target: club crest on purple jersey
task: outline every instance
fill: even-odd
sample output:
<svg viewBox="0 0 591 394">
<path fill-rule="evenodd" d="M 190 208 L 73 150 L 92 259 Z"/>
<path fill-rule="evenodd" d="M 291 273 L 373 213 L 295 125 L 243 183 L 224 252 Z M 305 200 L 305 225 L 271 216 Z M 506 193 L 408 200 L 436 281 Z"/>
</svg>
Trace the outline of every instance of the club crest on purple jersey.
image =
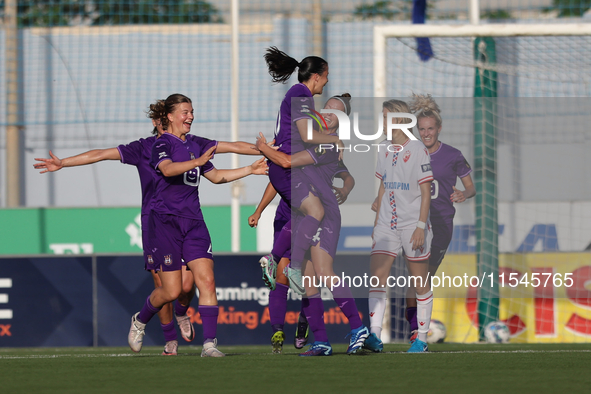
<svg viewBox="0 0 591 394">
<path fill-rule="evenodd" d="M 167 265 L 171 265 L 172 263 L 172 259 L 171 255 L 165 255 L 164 258 L 164 264 Z"/>
</svg>

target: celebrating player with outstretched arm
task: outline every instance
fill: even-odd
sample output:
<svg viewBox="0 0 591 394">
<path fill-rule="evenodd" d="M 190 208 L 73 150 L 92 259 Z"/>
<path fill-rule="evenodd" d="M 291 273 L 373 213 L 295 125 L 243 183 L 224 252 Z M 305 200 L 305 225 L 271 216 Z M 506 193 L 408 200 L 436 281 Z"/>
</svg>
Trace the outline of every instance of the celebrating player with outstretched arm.
<svg viewBox="0 0 591 394">
<path fill-rule="evenodd" d="M 427 352 L 426 336 L 429 329 L 433 298 L 428 283 L 428 264 L 432 234 L 429 220 L 430 192 L 432 176 L 428 151 L 420 141 L 412 140 L 399 128 L 392 132 L 392 141 L 383 141 L 378 154 L 378 160 L 375 174 L 381 181 L 378 193 L 377 207 L 370 264 L 371 275 L 379 277 L 379 284 L 369 290 L 370 336 L 365 342 L 364 348 L 381 353 L 383 345 L 380 339 L 383 317 L 385 312 L 387 279 L 392 265 L 399 252 L 404 249 L 406 262 L 410 276 L 422 278 L 416 288 L 416 296 L 418 300 L 418 313 L 420 325 L 419 336 L 408 351 L 413 352 Z M 407 104 L 399 100 L 390 100 L 383 103 L 384 123 L 384 133 L 387 129 L 387 112 L 404 113 L 410 112 Z M 401 119 L 392 119 L 397 123 L 408 123 Z"/>
<path fill-rule="evenodd" d="M 153 127 L 153 136 L 141 139 L 116 147 L 105 149 L 96 149 L 71 157 L 60 159 L 50 151 L 50 159 L 34 159 L 40 162 L 33 165 L 37 169 L 44 169 L 41 173 L 57 171 L 65 167 L 72 167 L 91 164 L 106 160 L 119 160 L 123 163 L 135 166 L 138 172 L 142 193 L 141 216 L 142 244 L 144 253 L 145 269 L 151 272 L 155 288 L 163 286 L 157 273 L 158 269 L 148 257 L 150 252 L 148 232 L 148 217 L 153 201 L 153 170 L 149 164 L 153 144 L 164 132 L 160 120 L 154 110 L 158 103 L 149 105 L 148 117 L 152 119 Z M 175 316 L 183 338 L 187 341 L 192 341 L 194 337 L 194 329 L 189 317 L 186 313 L 193 295 L 193 279 L 188 275 L 184 275 L 183 289 L 174 305 Z M 173 303 L 167 303 L 158 313 L 166 343 L 162 355 L 176 355 L 178 346 L 177 335 L 173 320 Z"/>
<path fill-rule="evenodd" d="M 161 105 L 160 101 L 150 105 L 147 114 L 152 120 L 153 126 L 153 136 L 141 139 L 112 148 L 91 150 L 75 156 L 60 159 L 50 151 L 50 159 L 42 158 L 37 158 L 38 163 L 34 164 L 35 169 L 42 169 L 41 173 L 57 171 L 65 167 L 73 167 L 91 164 L 106 160 L 118 160 L 125 164 L 133 165 L 137 168 L 142 192 L 141 217 L 142 245 L 144 253 L 145 269 L 151 272 L 155 288 L 162 286 L 158 272 L 161 268 L 148 258 L 150 251 L 148 231 L 148 219 L 154 196 L 154 171 L 150 164 L 153 143 L 164 133 L 157 109 Z M 195 334 L 194 329 L 189 317 L 186 313 L 194 293 L 193 289 L 194 283 L 192 275 L 185 274 L 187 266 L 183 265 L 183 283 L 182 290 L 173 308 L 172 302 L 167 304 L 158 313 L 166 343 L 162 355 L 176 355 L 178 346 L 177 336 L 173 321 L 173 310 L 183 338 L 189 342 L 193 340 Z M 233 153 L 251 155 L 258 154 L 253 144 L 242 142 L 211 141 L 207 147 L 215 146 L 215 153 Z"/>
<path fill-rule="evenodd" d="M 151 167 L 157 170 L 154 176 L 154 201 L 148 222 L 150 251 L 149 257 L 160 268 L 159 275 L 163 286 L 155 289 L 146 300 L 142 309 L 133 316 L 128 338 L 131 349 L 136 352 L 141 351 L 145 326 L 164 304 L 177 298 L 182 289 L 182 267 L 185 261 L 199 290 L 199 312 L 202 318 L 204 344 L 201 357 L 220 357 L 225 355 L 217 349 L 217 324 L 218 310 L 215 286 L 211 240 L 200 208 L 198 188 L 201 174 L 213 183 L 225 183 L 253 174 L 266 174 L 267 167 L 262 158 L 249 166 L 233 170 L 218 170 L 209 162 L 215 149 L 215 141 L 189 135 L 193 120 L 193 109 L 191 99 L 180 94 L 172 94 L 154 110 L 167 130 L 152 146 Z"/>
</svg>

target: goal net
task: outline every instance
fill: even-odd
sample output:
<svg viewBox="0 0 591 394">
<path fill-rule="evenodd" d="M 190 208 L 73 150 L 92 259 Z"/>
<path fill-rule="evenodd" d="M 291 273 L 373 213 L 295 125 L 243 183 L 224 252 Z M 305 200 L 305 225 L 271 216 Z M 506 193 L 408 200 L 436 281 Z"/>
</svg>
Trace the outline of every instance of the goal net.
<svg viewBox="0 0 591 394">
<path fill-rule="evenodd" d="M 589 77 L 591 69 L 591 24 L 501 25 L 483 25 L 375 26 L 374 31 L 374 93 L 376 97 L 408 97 L 411 92 L 432 94 L 442 110 L 443 125 L 439 140 L 460 149 L 474 169 L 471 175 L 477 189 L 477 197 L 456 206 L 453 237 L 445 258 L 437 273 L 441 284 L 436 290 L 433 318 L 445 323 L 448 342 L 473 342 L 484 339 L 484 328 L 488 323 L 501 320 L 509 327 L 512 342 L 587 342 L 591 334 L 591 294 L 587 286 L 591 279 L 591 190 L 589 186 L 584 153 L 591 147 L 591 134 L 586 126 L 590 120 L 591 88 Z M 404 318 L 404 299 L 392 299 L 392 341 L 408 339 L 408 326 Z M 429 37 L 434 57 L 426 61 L 420 60 L 417 37 Z M 464 189 L 458 179 L 457 189 Z"/>
</svg>

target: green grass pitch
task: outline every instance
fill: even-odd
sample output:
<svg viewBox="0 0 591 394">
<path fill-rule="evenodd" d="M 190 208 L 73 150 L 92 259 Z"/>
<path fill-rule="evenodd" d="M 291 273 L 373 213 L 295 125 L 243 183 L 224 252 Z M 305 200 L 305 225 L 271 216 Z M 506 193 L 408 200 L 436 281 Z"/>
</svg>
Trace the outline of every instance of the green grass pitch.
<svg viewBox="0 0 591 394">
<path fill-rule="evenodd" d="M 149 347 L 134 355 L 128 348 L 44 348 L 34 349 L 0 348 L 0 385 L 3 393 L 255 393 L 346 393 L 350 392 L 427 393 L 585 393 L 591 386 L 591 344 L 518 344 L 496 345 L 472 344 L 443 344 L 431 345 L 429 354 L 405 354 L 408 344 L 386 344 L 383 354 L 363 353 L 349 356 L 345 354 L 346 345 L 335 345 L 333 357 L 298 357 L 298 351 L 286 342 L 283 355 L 271 355 L 270 346 L 219 346 L 228 356 L 224 358 L 201 358 L 199 346 L 179 346 L 179 356 L 160 356 L 162 348 Z"/>
</svg>

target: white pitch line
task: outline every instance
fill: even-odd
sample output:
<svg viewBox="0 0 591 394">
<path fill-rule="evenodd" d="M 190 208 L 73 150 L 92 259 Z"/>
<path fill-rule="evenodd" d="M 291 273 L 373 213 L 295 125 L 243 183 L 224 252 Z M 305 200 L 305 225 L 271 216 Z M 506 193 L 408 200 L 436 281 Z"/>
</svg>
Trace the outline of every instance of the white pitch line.
<svg viewBox="0 0 591 394">
<path fill-rule="evenodd" d="M 78 358 L 125 357 L 161 357 L 161 354 L 136 354 L 125 353 L 121 354 L 71 354 L 49 355 L 6 356 L 0 355 L 0 360 L 5 359 L 50 359 L 68 357 Z M 452 351 L 437 351 L 418 354 L 468 354 L 472 353 L 495 354 L 509 354 L 513 353 L 517 354 L 538 353 L 591 353 L 591 350 L 574 350 L 498 350 Z M 271 353 L 226 353 L 230 356 L 249 356 L 254 355 L 258 356 L 265 355 L 269 355 L 276 356 Z M 380 354 L 409 354 L 404 351 L 392 351 L 390 352 L 384 352 Z M 181 356 L 187 356 L 190 354 L 178 354 Z"/>
<path fill-rule="evenodd" d="M 463 350 L 453 351 L 436 351 L 417 354 L 456 354 L 477 353 L 501 354 L 518 353 L 591 353 L 591 350 L 586 350 L 583 349 L 579 350 L 478 350 L 472 351 L 468 350 L 462 351 Z M 407 352 L 402 351 L 400 352 L 382 352 L 385 354 L 394 354 L 405 353 Z M 408 354 L 416 354 L 418 353 L 406 353 Z"/>
<path fill-rule="evenodd" d="M 83 358 L 113 357 L 125 357 L 136 356 L 140 357 L 144 356 L 151 356 L 148 354 L 143 355 L 127 354 L 62 354 L 58 355 L 38 355 L 16 356 L 1 356 L 0 354 L 0 359 L 49 359 L 66 357 Z"/>
</svg>

